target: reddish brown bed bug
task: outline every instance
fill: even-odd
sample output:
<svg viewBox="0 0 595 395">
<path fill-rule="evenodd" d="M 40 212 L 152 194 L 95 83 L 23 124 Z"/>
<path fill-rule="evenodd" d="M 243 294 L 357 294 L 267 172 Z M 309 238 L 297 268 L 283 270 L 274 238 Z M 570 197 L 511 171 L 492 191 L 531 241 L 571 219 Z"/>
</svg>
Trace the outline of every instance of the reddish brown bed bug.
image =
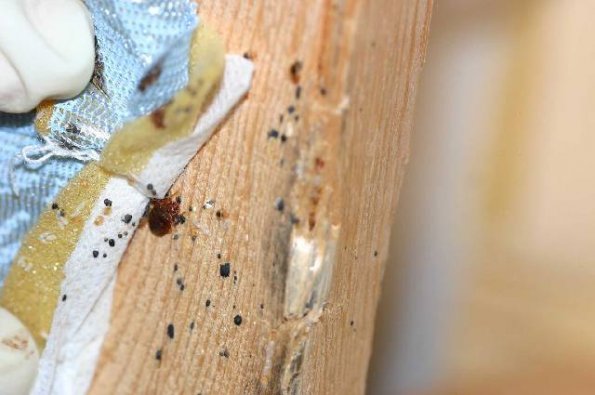
<svg viewBox="0 0 595 395">
<path fill-rule="evenodd" d="M 178 222 L 180 211 L 180 205 L 175 199 L 168 197 L 161 199 L 151 199 L 148 216 L 149 227 L 152 233 L 160 237 L 172 232 L 173 228 Z"/>
</svg>

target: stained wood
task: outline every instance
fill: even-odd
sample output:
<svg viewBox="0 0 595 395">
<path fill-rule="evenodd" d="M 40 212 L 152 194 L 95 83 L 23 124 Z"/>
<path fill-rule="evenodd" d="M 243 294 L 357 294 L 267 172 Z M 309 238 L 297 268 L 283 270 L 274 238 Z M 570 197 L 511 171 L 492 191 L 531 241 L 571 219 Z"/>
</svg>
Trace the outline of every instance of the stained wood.
<svg viewBox="0 0 595 395">
<path fill-rule="evenodd" d="M 223 35 L 229 52 L 244 53 L 255 61 L 256 72 L 252 91 L 194 159 L 172 190 L 172 196 L 181 196 L 185 222 L 177 226 L 173 234 L 157 238 L 145 226 L 136 233 L 119 269 L 110 328 L 91 389 L 91 394 L 250 394 L 254 393 L 357 394 L 364 392 L 375 314 L 391 225 L 406 164 L 416 85 L 424 57 L 432 0 L 352 0 L 334 1 L 252 0 L 202 0 L 200 17 Z M 298 247 L 303 244 L 310 248 L 324 275 L 315 281 L 299 275 L 310 273 L 300 265 L 310 258 Z M 227 264 L 230 270 L 229 278 L 221 275 Z"/>
</svg>

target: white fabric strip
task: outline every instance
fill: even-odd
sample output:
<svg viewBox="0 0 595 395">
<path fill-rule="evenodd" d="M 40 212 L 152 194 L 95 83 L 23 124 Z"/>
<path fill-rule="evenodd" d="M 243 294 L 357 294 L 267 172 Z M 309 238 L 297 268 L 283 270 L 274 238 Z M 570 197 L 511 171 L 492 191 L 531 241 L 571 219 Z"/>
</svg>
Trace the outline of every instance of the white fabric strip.
<svg viewBox="0 0 595 395">
<path fill-rule="evenodd" d="M 103 337 L 108 330 L 112 293 L 117 266 L 134 232 L 133 222 L 137 225 L 149 200 L 123 178 L 112 178 L 97 201 L 85 225 L 80 239 L 65 266 L 65 278 L 61 286 L 62 292 L 57 306 L 45 350 L 42 354 L 38 376 L 32 394 L 57 394 L 64 395 L 85 393 L 90 383 L 98 356 Z M 110 199 L 112 203 L 112 212 L 100 226 L 93 222 L 105 209 L 104 199 Z M 132 215 L 131 224 L 126 224 L 122 219 L 127 214 Z M 98 257 L 93 257 L 93 251 L 98 251 Z M 109 240 L 114 240 L 114 246 L 110 247 Z M 118 234 L 123 234 L 122 239 L 118 238 Z M 67 300 L 61 300 L 64 294 Z"/>
</svg>

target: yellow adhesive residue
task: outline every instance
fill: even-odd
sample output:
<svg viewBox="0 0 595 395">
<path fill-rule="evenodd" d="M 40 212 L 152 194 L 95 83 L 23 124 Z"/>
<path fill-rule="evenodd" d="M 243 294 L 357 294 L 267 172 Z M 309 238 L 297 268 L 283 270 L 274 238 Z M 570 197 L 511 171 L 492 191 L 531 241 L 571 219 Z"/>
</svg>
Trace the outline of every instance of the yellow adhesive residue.
<svg viewBox="0 0 595 395">
<path fill-rule="evenodd" d="M 147 116 L 138 119 L 124 126 L 122 130 L 113 136 L 104 150 L 100 162 L 100 166 L 116 174 L 134 178 L 134 174 L 138 174 L 144 167 L 155 152 L 166 144 L 184 137 L 192 133 L 197 120 L 214 89 L 218 84 L 223 74 L 224 68 L 224 49 L 218 35 L 206 28 L 202 27 L 197 30 L 192 45 L 189 72 L 189 82 L 187 87 L 181 91 L 166 105 Z"/>
<path fill-rule="evenodd" d="M 48 100 L 40 103 L 37 108 L 35 120 L 35 126 L 38 133 L 43 136 L 48 134 L 50 130 L 49 125 L 53 111 L 54 105 L 53 101 Z"/>
<path fill-rule="evenodd" d="M 63 267 L 77 244 L 85 224 L 91 213 L 92 209 L 109 179 L 109 175 L 94 164 L 89 164 L 63 189 L 55 202 L 55 208 L 48 208 L 41 215 L 38 222 L 28 233 L 6 279 L 0 295 L 0 304 L 19 318 L 31 332 L 39 346 L 43 347 L 50 328 L 55 308 L 60 295 L 60 288 L 63 277 Z"/>
<path fill-rule="evenodd" d="M 43 348 L 51 325 L 55 309 L 59 299 L 64 266 L 79 241 L 81 234 L 102 191 L 109 181 L 110 173 L 127 176 L 132 176 L 142 170 L 156 150 L 171 142 L 191 134 L 202 111 L 221 79 L 224 68 L 224 51 L 221 42 L 216 34 L 201 26 L 195 35 L 191 49 L 189 85 L 177 94 L 167 105 L 151 114 L 125 125 L 122 130 L 113 135 L 105 149 L 99 164 L 89 164 L 69 183 L 56 200 L 57 208 L 48 208 L 40 217 L 38 222 L 25 238 L 0 294 L 0 304 L 18 317 L 30 330 L 39 346 Z M 53 105 L 49 102 L 39 106 L 36 123 L 39 133 L 43 135 L 47 133 Z M 103 223 L 103 216 L 92 219 L 96 225 Z"/>
</svg>

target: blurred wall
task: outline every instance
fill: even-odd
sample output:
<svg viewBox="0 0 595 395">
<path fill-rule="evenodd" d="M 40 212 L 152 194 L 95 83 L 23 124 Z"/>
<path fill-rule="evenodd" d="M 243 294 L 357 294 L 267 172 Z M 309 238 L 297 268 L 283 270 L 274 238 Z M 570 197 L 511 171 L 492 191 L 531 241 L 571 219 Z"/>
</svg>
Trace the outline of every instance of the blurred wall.
<svg viewBox="0 0 595 395">
<path fill-rule="evenodd" d="M 595 62 L 595 23 L 591 22 L 595 2 L 582 0 L 516 1 L 444 0 L 437 2 L 432 23 L 429 51 L 419 94 L 410 165 L 402 193 L 378 318 L 375 351 L 370 368 L 369 394 L 451 393 L 456 394 L 496 394 L 593 393 L 595 386 L 595 314 L 595 181 L 592 170 L 595 164 Z"/>
</svg>

